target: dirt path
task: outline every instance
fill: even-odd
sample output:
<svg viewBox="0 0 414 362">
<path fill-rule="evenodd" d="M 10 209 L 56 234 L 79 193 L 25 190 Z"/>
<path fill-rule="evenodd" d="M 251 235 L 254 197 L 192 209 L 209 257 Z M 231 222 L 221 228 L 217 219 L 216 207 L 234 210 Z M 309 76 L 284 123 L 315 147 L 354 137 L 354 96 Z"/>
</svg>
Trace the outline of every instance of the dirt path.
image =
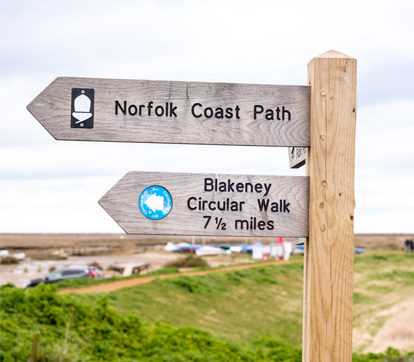
<svg viewBox="0 0 414 362">
<path fill-rule="evenodd" d="M 104 283 L 82 288 L 73 288 L 60 290 L 57 294 L 68 294 L 73 293 L 77 294 L 90 293 L 106 293 L 121 289 L 149 283 L 157 279 L 162 279 L 183 276 L 201 276 L 209 274 L 222 272 L 224 271 L 241 270 L 266 266 L 271 265 L 288 264 L 296 261 L 275 261 L 271 262 L 252 264 L 246 264 L 230 266 L 209 270 L 200 271 L 169 274 L 137 278 L 117 281 L 109 283 Z"/>
</svg>

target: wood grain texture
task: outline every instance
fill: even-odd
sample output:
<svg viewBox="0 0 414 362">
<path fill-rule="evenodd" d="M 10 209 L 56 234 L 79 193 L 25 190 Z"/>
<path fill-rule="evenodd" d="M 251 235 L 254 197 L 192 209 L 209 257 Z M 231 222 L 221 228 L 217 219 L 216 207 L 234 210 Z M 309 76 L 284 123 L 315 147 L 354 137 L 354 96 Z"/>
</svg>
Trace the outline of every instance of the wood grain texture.
<svg viewBox="0 0 414 362">
<path fill-rule="evenodd" d="M 133 80 L 99 79 L 62 77 L 55 80 L 28 105 L 28 109 L 53 137 L 59 140 L 107 141 L 128 142 L 205 144 L 228 145 L 291 146 L 309 146 L 310 98 L 310 88 L 305 86 L 262 85 L 250 84 L 215 83 Z M 94 125 L 92 129 L 70 128 L 71 110 L 71 88 L 91 88 L 95 90 Z M 177 117 L 155 117 L 153 109 L 151 116 L 115 115 L 115 100 L 126 101 L 128 105 L 146 104 L 152 100 L 154 105 L 172 102 L 177 108 Z M 196 119 L 191 112 L 191 106 L 198 101 L 205 107 L 240 107 L 240 119 L 220 119 L 201 117 Z M 257 104 L 267 109 L 285 106 L 291 114 L 291 120 L 266 120 L 263 113 L 254 120 L 252 107 Z"/>
<path fill-rule="evenodd" d="M 307 173 L 310 178 L 309 239 L 306 244 L 305 259 L 303 357 L 303 361 L 352 361 L 352 317 L 354 236 L 353 232 L 354 204 L 355 131 L 356 115 L 356 59 L 331 51 L 312 60 L 308 65 L 308 77 L 311 88 L 311 145 L 307 159 Z"/>
<path fill-rule="evenodd" d="M 306 159 L 306 148 L 300 147 L 290 147 L 288 148 L 289 160 L 289 167 L 292 168 L 299 168 L 305 165 Z"/>
<path fill-rule="evenodd" d="M 120 226 L 129 234 L 189 235 L 247 236 L 277 236 L 306 237 L 308 232 L 308 177 L 304 176 L 295 177 L 277 176 L 197 174 L 183 173 L 129 172 L 112 188 L 101 199 L 99 203 Z M 173 206 L 170 213 L 161 220 L 151 220 L 142 215 L 138 205 L 138 199 L 141 192 L 147 187 L 154 185 L 162 186 L 170 192 L 173 200 Z M 231 182 L 271 184 L 269 191 L 265 197 L 266 192 L 211 192 L 205 191 L 204 178 L 213 178 L 226 183 L 229 178 Z M 187 200 L 192 196 L 206 200 L 222 201 L 229 197 L 231 201 L 244 202 L 242 209 L 238 211 L 231 211 L 189 210 Z M 275 202 L 285 198 L 289 204 L 289 212 L 283 212 L 259 211 L 258 200 L 268 199 Z M 267 224 L 272 220 L 274 224 L 274 230 L 246 229 L 235 228 L 236 220 L 246 220 L 250 222 L 251 218 L 256 218 L 256 222 L 263 221 Z M 226 230 L 216 229 L 215 217 L 221 218 L 226 225 Z M 203 216 L 213 216 L 208 228 L 204 228 L 206 220 Z"/>
</svg>

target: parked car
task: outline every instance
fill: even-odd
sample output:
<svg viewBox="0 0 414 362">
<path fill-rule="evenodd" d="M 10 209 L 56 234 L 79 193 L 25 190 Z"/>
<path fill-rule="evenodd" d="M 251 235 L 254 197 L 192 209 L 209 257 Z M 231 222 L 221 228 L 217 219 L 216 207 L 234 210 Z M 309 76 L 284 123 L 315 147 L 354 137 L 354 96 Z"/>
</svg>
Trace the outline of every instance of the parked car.
<svg viewBox="0 0 414 362">
<path fill-rule="evenodd" d="M 58 282 L 64 280 L 77 278 L 82 277 L 92 277 L 94 278 L 102 276 L 102 272 L 97 268 L 93 266 L 86 266 L 84 267 L 74 267 L 57 270 L 55 270 L 50 273 L 44 278 L 34 279 L 29 282 L 26 287 L 33 287 L 41 283 L 46 283 L 46 284 Z"/>
</svg>

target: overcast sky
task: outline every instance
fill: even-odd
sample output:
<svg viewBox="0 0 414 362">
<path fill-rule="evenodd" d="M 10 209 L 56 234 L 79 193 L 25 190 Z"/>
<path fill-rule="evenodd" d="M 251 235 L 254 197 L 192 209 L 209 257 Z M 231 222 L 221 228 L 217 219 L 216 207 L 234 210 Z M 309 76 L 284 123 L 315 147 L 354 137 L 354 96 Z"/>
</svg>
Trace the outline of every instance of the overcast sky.
<svg viewBox="0 0 414 362">
<path fill-rule="evenodd" d="M 97 203 L 98 199 L 129 170 L 150 171 L 303 175 L 305 169 L 293 170 L 288 169 L 287 149 L 283 148 L 68 142 L 54 140 L 26 110 L 26 105 L 57 76 L 72 76 L 117 78 L 306 85 L 306 64 L 314 57 L 332 48 L 358 59 L 358 108 L 357 115 L 355 232 L 414 232 L 414 1 L 402 1 L 257 1 L 33 1 L 1 0 L 0 7 L 0 232 L 123 232 Z"/>
</svg>

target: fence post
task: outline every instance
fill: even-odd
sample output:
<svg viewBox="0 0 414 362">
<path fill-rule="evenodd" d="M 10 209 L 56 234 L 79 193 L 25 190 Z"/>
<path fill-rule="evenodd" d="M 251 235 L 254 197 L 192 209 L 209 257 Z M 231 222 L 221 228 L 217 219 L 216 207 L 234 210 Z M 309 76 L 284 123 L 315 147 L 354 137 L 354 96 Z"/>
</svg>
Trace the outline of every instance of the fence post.
<svg viewBox="0 0 414 362">
<path fill-rule="evenodd" d="M 35 362 L 37 361 L 38 345 L 39 341 L 40 333 L 39 331 L 36 331 L 34 335 L 34 337 L 32 343 L 30 357 L 28 361 L 29 362 Z"/>
<path fill-rule="evenodd" d="M 352 312 L 353 290 L 354 218 L 354 176 L 355 154 L 356 92 L 356 60 L 335 51 L 330 51 L 310 60 L 308 67 L 308 80 L 311 87 L 311 140 L 306 162 L 307 173 L 310 177 L 309 236 L 305 244 L 303 338 L 303 361 L 352 361 Z"/>
</svg>

